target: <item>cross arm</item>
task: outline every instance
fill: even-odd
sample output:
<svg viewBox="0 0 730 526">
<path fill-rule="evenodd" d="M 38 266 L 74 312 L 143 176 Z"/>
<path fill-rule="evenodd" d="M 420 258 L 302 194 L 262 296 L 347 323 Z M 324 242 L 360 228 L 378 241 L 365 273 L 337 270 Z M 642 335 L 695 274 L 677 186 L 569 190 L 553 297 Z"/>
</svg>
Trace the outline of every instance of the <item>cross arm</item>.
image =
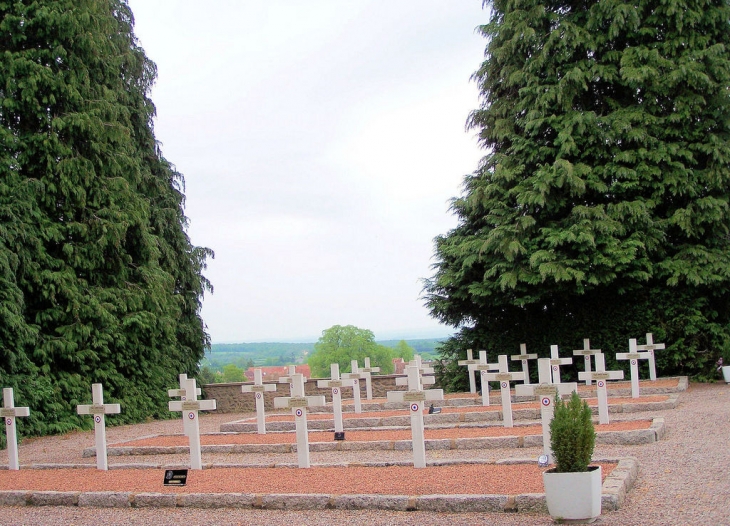
<svg viewBox="0 0 730 526">
<path fill-rule="evenodd" d="M 81 415 L 94 414 L 117 414 L 121 412 L 120 404 L 104 404 L 102 405 L 92 404 L 90 405 L 81 405 L 77 406 L 77 414 Z"/>
<path fill-rule="evenodd" d="M 245 385 L 241 386 L 241 390 L 246 393 L 251 392 L 268 392 L 277 390 L 277 384 L 270 384 L 252 385 Z"/>
<path fill-rule="evenodd" d="M 616 380 L 624 378 L 624 371 L 607 371 L 605 372 L 579 372 L 578 374 L 579 380 L 583 381 L 584 380 Z"/>
</svg>

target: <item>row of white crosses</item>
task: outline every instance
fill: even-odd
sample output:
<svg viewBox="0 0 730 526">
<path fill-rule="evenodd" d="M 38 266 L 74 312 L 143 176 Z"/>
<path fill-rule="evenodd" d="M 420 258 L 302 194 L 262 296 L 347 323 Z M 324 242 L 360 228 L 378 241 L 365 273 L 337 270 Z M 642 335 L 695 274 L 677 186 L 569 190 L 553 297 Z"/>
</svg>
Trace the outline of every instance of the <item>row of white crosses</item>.
<svg viewBox="0 0 730 526">
<path fill-rule="evenodd" d="M 476 393 L 476 384 L 475 377 L 477 372 L 481 373 L 482 399 L 483 406 L 490 406 L 489 391 L 489 385 L 483 376 L 488 372 L 498 370 L 498 364 L 488 364 L 486 351 L 479 351 L 479 359 L 474 359 L 472 349 L 467 349 L 467 360 L 458 360 L 458 365 L 467 366 L 471 393 Z"/>
<path fill-rule="evenodd" d="M 103 404 L 103 391 L 102 384 L 92 384 L 92 405 L 77 405 L 77 413 L 81 415 L 88 414 L 94 415 L 95 427 L 95 436 L 97 463 L 97 468 L 101 470 L 108 470 L 104 414 L 119 414 L 121 410 L 119 404 Z M 6 429 L 9 465 L 9 470 L 19 470 L 17 439 L 16 417 L 26 417 L 30 415 L 29 407 L 14 407 L 14 393 L 12 388 L 3 388 L 3 402 L 4 406 L 0 411 L 0 415 L 5 421 Z"/>
</svg>

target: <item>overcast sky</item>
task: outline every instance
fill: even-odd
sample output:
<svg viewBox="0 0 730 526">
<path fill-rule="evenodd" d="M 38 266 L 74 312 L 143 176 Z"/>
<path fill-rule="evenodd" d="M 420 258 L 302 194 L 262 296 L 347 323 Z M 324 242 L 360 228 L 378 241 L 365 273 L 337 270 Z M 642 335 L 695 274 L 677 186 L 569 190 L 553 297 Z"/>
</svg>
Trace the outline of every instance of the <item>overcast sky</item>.
<svg viewBox="0 0 730 526">
<path fill-rule="evenodd" d="M 155 130 L 164 155 L 185 176 L 191 242 L 214 249 L 216 256 L 205 273 L 216 289 L 205 297 L 202 314 L 214 343 L 268 341 L 315 341 L 329 326 L 350 324 L 373 331 L 377 340 L 445 336 L 454 331 L 431 318 L 423 304 L 421 279 L 433 275 L 433 238 L 457 225 L 449 209 L 449 199 L 460 194 L 463 176 L 475 170 L 482 155 L 473 132 L 465 131 L 465 120 L 479 102 L 477 87 L 469 78 L 481 63 L 486 42 L 474 30 L 487 19 L 480 0 L 220 0 L 204 3 L 190 0 L 128 0 L 136 19 L 135 32 L 148 56 L 158 65 L 158 79 L 151 96 L 158 109 Z"/>
</svg>

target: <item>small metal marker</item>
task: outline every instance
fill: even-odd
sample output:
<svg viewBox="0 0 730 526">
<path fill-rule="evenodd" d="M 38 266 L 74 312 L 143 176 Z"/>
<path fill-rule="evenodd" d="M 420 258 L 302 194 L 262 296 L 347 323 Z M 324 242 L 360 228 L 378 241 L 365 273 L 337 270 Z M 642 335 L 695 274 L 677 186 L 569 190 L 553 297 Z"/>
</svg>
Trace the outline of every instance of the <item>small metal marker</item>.
<svg viewBox="0 0 730 526">
<path fill-rule="evenodd" d="M 538 457 L 538 466 L 542 468 L 547 467 L 549 464 L 549 455 L 543 454 Z"/>
</svg>

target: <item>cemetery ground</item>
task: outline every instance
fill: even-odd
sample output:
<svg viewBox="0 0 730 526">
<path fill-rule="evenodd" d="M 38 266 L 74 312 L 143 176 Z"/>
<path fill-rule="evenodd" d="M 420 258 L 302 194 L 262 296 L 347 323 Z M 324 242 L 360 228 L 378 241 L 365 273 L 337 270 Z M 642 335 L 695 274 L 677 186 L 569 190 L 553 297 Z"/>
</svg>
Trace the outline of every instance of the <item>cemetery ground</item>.
<svg viewBox="0 0 730 526">
<path fill-rule="evenodd" d="M 203 451 L 203 465 L 293 466 L 250 469 L 215 467 L 190 473 L 186 488 L 162 489 L 163 466 L 181 466 L 190 462 L 187 454 L 109 456 L 109 472 L 96 470 L 94 457 L 82 457 L 82 452 L 94 444 L 93 430 L 57 436 L 22 440 L 19 449 L 21 471 L 0 471 L 0 489 L 53 489 L 59 491 L 141 491 L 175 497 L 177 493 L 201 493 L 208 483 L 222 491 L 264 495 L 268 492 L 337 494 L 338 488 L 359 487 L 358 491 L 391 494 L 401 487 L 403 495 L 438 492 L 511 495 L 542 492 L 540 473 L 535 461 L 542 447 L 459 449 L 431 449 L 426 452 L 428 468 L 413 469 L 411 450 L 405 450 L 311 451 L 312 469 L 297 469 L 295 453 L 216 453 Z M 604 511 L 598 522 L 604 524 L 729 524 L 727 504 L 730 499 L 730 479 L 727 475 L 730 428 L 730 386 L 722 384 L 693 384 L 680 395 L 678 408 L 611 415 L 611 422 L 665 419 L 665 435 L 657 442 L 634 445 L 597 444 L 593 459 L 633 457 L 639 461 L 639 474 L 619 511 Z M 552 524 L 548 513 L 459 512 L 321 509 L 315 510 L 204 508 L 195 507 L 113 508 L 52 506 L 2 506 L 3 524 L 303 524 L 366 523 L 375 524 Z M 175 435 L 181 433 L 180 419 L 107 428 L 109 446 L 153 436 Z M 255 416 L 250 414 L 200 414 L 202 434 L 218 433 L 222 424 Z M 497 468 L 495 462 L 529 458 L 530 463 Z M 383 468 L 361 467 L 369 463 L 399 464 Z M 482 463 L 435 466 L 451 461 L 486 462 Z M 30 469 L 61 464 L 70 466 L 66 469 Z M 0 462 L 7 464 L 7 451 L 0 452 Z M 354 440 L 355 431 L 347 430 L 347 440 Z M 130 467 L 143 464 L 158 466 L 146 469 Z M 350 467 L 319 467 L 346 464 Z M 84 469 L 69 468 L 86 464 Z"/>
</svg>

